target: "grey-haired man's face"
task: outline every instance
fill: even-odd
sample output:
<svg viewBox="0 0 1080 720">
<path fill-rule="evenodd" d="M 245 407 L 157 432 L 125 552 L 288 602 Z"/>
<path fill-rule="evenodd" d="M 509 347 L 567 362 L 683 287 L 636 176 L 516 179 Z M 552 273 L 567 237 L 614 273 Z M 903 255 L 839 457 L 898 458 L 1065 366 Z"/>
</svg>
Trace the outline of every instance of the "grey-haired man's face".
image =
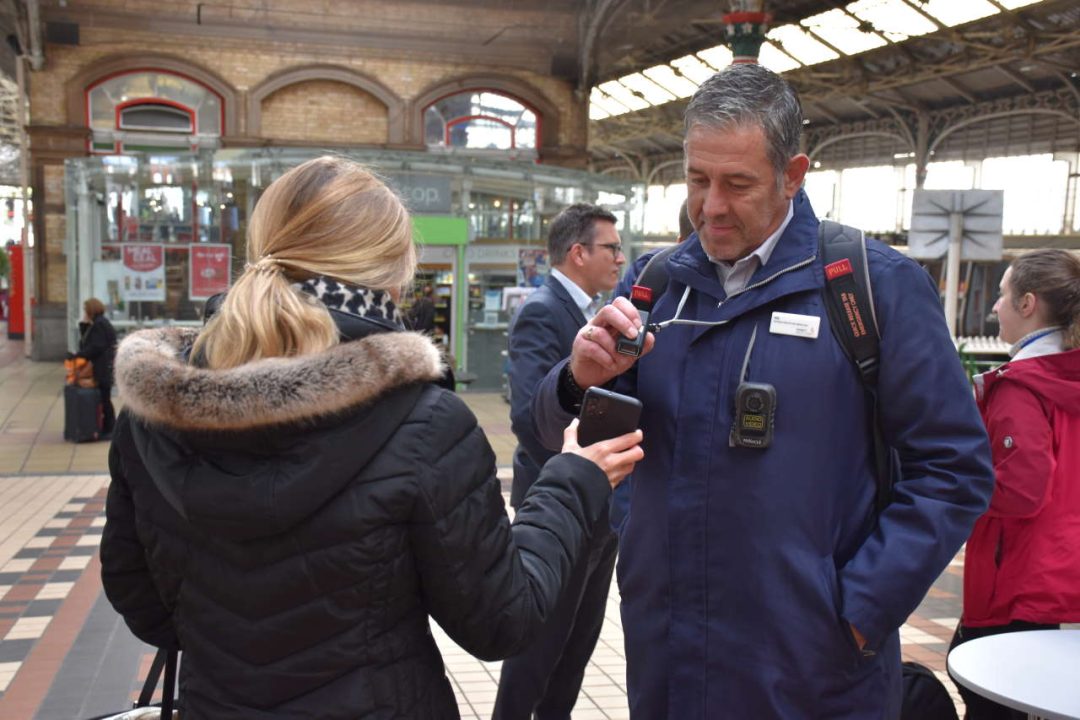
<svg viewBox="0 0 1080 720">
<path fill-rule="evenodd" d="M 805 155 L 799 155 L 791 160 L 779 185 L 768 152 L 768 146 L 763 129 L 758 126 L 735 126 L 719 129 L 698 124 L 688 131 L 685 148 L 688 196 L 687 209 L 705 251 L 711 258 L 732 262 L 750 254 L 776 230 L 786 215 L 789 202 L 801 185 L 808 163 Z"/>
</svg>

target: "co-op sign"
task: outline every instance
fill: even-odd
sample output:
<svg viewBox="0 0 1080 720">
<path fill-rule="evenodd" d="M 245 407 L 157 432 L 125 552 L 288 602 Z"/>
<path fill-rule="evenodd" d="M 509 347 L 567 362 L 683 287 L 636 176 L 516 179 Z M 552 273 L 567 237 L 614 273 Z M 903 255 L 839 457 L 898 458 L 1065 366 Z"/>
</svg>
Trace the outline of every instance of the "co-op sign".
<svg viewBox="0 0 1080 720">
<path fill-rule="evenodd" d="M 449 213 L 451 209 L 451 178 L 447 176 L 426 174 L 413 174 L 388 174 L 387 178 L 404 200 L 409 210 L 414 213 Z"/>
</svg>

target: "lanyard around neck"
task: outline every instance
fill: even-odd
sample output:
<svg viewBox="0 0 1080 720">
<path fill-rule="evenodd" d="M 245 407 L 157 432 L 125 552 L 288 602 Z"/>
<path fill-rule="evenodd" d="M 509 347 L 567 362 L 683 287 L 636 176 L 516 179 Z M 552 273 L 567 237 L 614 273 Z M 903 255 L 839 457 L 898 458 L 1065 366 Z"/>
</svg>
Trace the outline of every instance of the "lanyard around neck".
<svg viewBox="0 0 1080 720">
<path fill-rule="evenodd" d="M 1042 338 L 1059 331 L 1061 329 L 1057 327 L 1053 327 L 1039 331 L 1036 331 L 1021 339 L 1017 344 L 1017 351 L 1021 350 Z"/>
</svg>

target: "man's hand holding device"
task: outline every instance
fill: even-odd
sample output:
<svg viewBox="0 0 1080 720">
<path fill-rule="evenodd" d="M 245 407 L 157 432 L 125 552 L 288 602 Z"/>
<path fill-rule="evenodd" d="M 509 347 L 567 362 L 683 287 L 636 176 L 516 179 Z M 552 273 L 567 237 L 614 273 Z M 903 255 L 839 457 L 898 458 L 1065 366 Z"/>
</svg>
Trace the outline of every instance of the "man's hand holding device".
<svg viewBox="0 0 1080 720">
<path fill-rule="evenodd" d="M 616 340 L 616 351 L 620 354 L 630 356 L 635 358 L 640 357 L 644 348 L 644 342 L 648 335 L 648 325 L 653 303 L 653 289 L 648 287 L 633 285 L 630 298 L 632 306 L 638 311 L 640 326 L 643 330 L 639 330 L 635 337 L 621 336 Z"/>
<path fill-rule="evenodd" d="M 602 385 L 629 369 L 639 357 L 621 353 L 616 348 L 620 336 L 634 342 L 644 330 L 640 313 L 628 299 L 620 297 L 604 307 L 578 333 L 574 341 L 569 368 L 576 384 L 581 388 Z M 646 333 L 640 355 L 647 354 L 653 347 L 656 338 L 650 333 Z"/>
<path fill-rule="evenodd" d="M 614 489 L 633 469 L 634 465 L 644 457 L 640 444 L 643 435 L 637 427 L 642 405 L 637 399 L 592 386 L 586 391 L 579 418 L 574 420 L 564 432 L 563 452 L 572 452 L 594 461 L 605 473 Z"/>
</svg>

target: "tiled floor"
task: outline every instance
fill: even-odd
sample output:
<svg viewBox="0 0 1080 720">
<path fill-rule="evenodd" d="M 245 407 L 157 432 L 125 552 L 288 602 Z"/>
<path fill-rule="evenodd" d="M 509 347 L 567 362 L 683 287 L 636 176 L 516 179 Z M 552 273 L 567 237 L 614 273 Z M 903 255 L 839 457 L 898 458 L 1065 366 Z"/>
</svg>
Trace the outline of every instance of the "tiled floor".
<svg viewBox="0 0 1080 720">
<path fill-rule="evenodd" d="M 107 479 L 107 443 L 72 444 L 62 441 L 62 369 L 59 364 L 31 363 L 23 357 L 22 343 L 7 341 L 5 328 L 0 324 L 0 717 L 4 720 L 37 720 L 88 717 L 123 708 L 122 699 L 134 697 L 152 657 L 152 650 L 133 639 L 101 594 L 97 549 L 104 520 L 103 503 Z M 962 553 L 941 577 L 901 631 L 904 658 L 928 664 L 955 691 L 943 673 L 947 646 L 959 613 L 962 566 Z M 626 718 L 625 664 L 617 592 L 613 584 L 600 642 L 588 668 L 573 718 Z M 464 719 L 488 719 L 494 702 L 500 663 L 482 663 L 458 648 L 436 626 L 435 634 L 443 653 Z M 508 405 L 496 393 L 463 393 L 495 448 L 505 490 L 508 486 L 514 440 L 509 428 Z"/>
</svg>

